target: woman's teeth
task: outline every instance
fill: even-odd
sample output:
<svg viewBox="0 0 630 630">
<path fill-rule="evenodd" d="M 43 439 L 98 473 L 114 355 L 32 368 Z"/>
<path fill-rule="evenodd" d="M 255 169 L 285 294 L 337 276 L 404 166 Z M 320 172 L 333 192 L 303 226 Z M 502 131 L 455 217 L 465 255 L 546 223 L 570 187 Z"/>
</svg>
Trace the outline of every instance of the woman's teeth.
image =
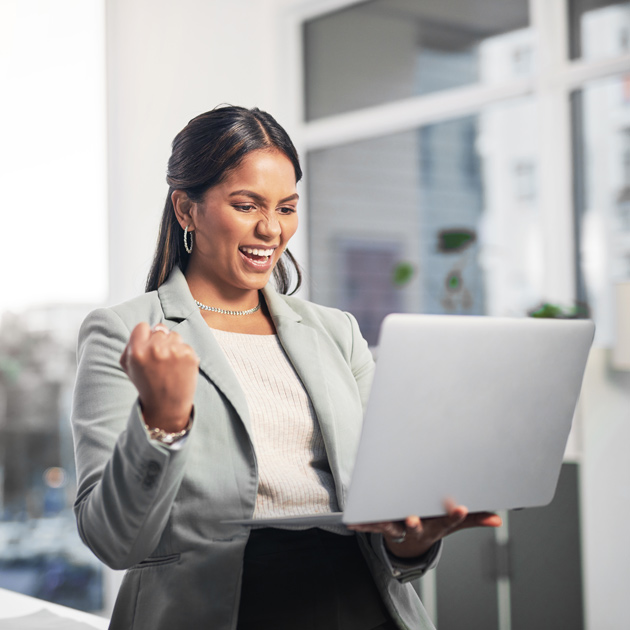
<svg viewBox="0 0 630 630">
<path fill-rule="evenodd" d="M 250 248 L 244 247 L 240 248 L 243 253 L 252 255 L 257 256 L 268 257 L 272 255 L 274 251 L 273 249 L 264 249 Z"/>
</svg>

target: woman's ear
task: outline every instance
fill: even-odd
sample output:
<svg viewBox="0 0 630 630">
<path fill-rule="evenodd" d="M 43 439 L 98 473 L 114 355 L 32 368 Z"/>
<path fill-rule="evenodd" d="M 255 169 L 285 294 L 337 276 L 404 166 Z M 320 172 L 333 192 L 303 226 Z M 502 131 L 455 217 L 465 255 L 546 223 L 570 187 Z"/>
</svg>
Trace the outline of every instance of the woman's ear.
<svg viewBox="0 0 630 630">
<path fill-rule="evenodd" d="M 176 189 L 171 193 L 171 199 L 177 219 L 182 229 L 188 227 L 188 231 L 190 232 L 194 230 L 194 220 L 192 215 L 192 211 L 195 204 L 189 197 L 185 191 Z"/>
</svg>

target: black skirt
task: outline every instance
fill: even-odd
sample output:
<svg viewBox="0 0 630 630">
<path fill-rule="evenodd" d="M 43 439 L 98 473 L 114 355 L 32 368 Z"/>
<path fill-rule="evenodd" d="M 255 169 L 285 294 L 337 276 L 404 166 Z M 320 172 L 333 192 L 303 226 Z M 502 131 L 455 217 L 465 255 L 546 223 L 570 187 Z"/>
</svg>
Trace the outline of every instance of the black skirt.
<svg viewBox="0 0 630 630">
<path fill-rule="evenodd" d="M 355 536 L 343 536 L 316 529 L 295 531 L 265 528 L 252 531 L 245 551 L 243 579 L 237 630 L 396 630 L 396 626 L 384 606 Z"/>
</svg>

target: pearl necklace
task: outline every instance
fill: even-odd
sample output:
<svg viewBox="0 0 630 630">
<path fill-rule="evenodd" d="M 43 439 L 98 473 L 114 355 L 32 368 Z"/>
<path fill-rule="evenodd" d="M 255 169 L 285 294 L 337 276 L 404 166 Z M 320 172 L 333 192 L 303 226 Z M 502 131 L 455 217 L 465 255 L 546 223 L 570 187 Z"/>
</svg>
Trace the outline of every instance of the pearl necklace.
<svg viewBox="0 0 630 630">
<path fill-rule="evenodd" d="M 260 309 L 261 304 L 260 302 L 254 307 L 250 309 L 241 311 L 227 310 L 215 307 L 211 307 L 203 304 L 196 300 L 194 300 L 196 305 L 201 309 L 208 311 L 215 312 L 222 314 L 231 315 L 242 316 L 252 314 Z"/>
</svg>

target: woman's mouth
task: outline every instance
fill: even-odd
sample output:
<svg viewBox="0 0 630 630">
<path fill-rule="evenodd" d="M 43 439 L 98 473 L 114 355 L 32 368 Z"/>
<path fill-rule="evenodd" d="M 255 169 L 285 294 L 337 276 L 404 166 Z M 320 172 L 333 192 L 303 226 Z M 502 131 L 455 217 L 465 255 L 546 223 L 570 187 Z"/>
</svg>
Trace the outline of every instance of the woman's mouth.
<svg viewBox="0 0 630 630">
<path fill-rule="evenodd" d="M 247 260 L 255 264 L 262 265 L 268 263 L 275 250 L 274 248 L 270 248 L 266 249 L 260 248 L 240 247 L 239 250 Z"/>
</svg>

